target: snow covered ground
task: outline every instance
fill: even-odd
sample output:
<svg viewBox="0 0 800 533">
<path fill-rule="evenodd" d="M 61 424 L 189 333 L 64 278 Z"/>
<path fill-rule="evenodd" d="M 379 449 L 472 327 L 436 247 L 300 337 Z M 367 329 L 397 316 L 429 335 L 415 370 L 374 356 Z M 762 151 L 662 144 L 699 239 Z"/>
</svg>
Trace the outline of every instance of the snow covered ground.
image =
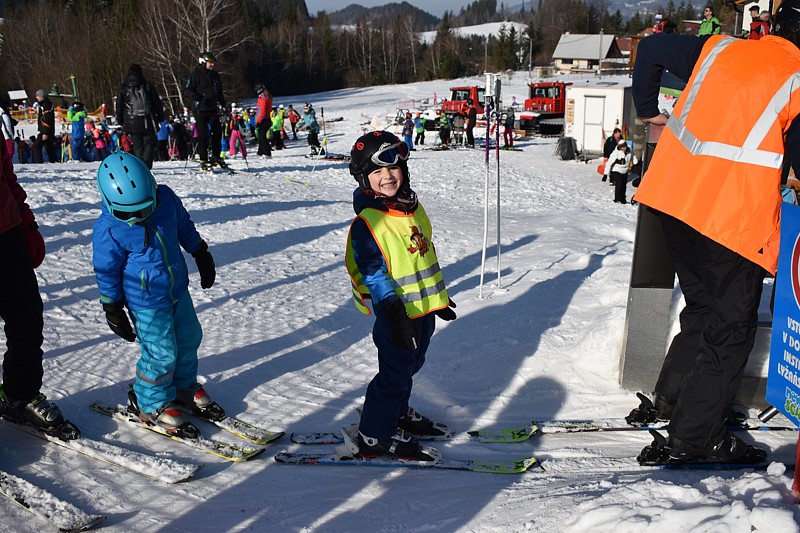
<svg viewBox="0 0 800 533">
<path fill-rule="evenodd" d="M 245 464 L 231 464 L 146 432 L 126 427 L 87 408 L 93 400 L 124 402 L 139 351 L 106 329 L 91 266 L 91 229 L 99 211 L 94 164 L 21 165 L 16 168 L 47 241 L 48 256 L 37 272 L 45 305 L 45 391 L 89 437 L 116 441 L 129 448 L 207 465 L 195 481 L 168 486 L 86 458 L 0 425 L 0 468 L 34 482 L 90 512 L 108 514 L 104 529 L 117 532 L 332 531 L 575 531 L 765 531 L 798 532 L 799 512 L 791 497 L 790 478 L 778 462 L 766 472 L 634 471 L 499 475 L 401 469 L 285 466 L 271 460 L 280 449 L 299 449 L 285 437 L 261 457 Z M 483 229 L 484 151 L 418 149 L 410 159 L 411 182 L 432 219 L 437 250 L 459 319 L 438 325 L 425 366 L 416 379 L 412 402 L 421 412 L 460 430 L 520 426 L 533 419 L 623 417 L 637 402 L 632 392 L 621 389 L 617 380 L 637 208 L 613 203 L 611 187 L 601 182 L 593 164 L 557 159 L 553 139 L 522 139 L 520 152 L 501 152 L 501 287 L 497 287 L 493 185 L 489 253 L 482 300 L 479 288 Z M 216 259 L 218 275 L 215 287 L 203 292 L 190 257 L 191 291 L 205 334 L 201 349 L 200 380 L 229 413 L 256 424 L 289 432 L 333 430 L 352 421 L 377 364 L 369 319 L 354 308 L 344 265 L 344 242 L 352 215 L 351 194 L 355 184 L 343 163 L 310 160 L 302 137 L 266 163 L 249 158 L 249 173 L 202 175 L 182 162 L 155 163 L 155 179 L 172 187 L 183 199 Z M 445 95 L 451 82 L 355 89 L 277 99 L 278 104 L 313 102 L 318 113 L 324 108 L 331 151 L 345 154 L 366 123 L 394 112 L 399 101 Z M 520 444 L 439 443 L 444 456 L 457 458 L 515 458 L 534 455 L 543 460 L 632 457 L 651 440 L 644 432 L 539 436 Z M 42 523 L 0 498 L 0 532 L 41 532 Z M 796 432 L 747 434 L 770 449 L 774 461 L 793 462 Z M 522 73 L 503 86 L 521 102 L 526 95 Z M 202 425 L 205 432 L 221 439 L 233 438 Z M 246 171 L 245 162 L 237 158 L 231 165 Z"/>
</svg>

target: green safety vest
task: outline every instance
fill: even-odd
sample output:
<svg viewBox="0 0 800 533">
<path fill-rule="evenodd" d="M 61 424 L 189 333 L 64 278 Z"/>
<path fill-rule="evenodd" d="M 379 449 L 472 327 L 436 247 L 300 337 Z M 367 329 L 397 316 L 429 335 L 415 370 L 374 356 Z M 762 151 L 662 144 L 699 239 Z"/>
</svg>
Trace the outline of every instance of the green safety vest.
<svg viewBox="0 0 800 533">
<path fill-rule="evenodd" d="M 432 232 L 431 224 L 423 207 L 420 203 L 413 214 L 406 214 L 394 210 L 387 212 L 372 208 L 364 209 L 357 217 L 365 221 L 381 251 L 388 270 L 387 275 L 394 281 L 395 292 L 404 304 L 409 318 L 417 318 L 448 306 L 449 299 L 431 238 Z M 346 256 L 346 264 L 351 281 L 355 306 L 364 314 L 371 314 L 365 300 L 370 298 L 369 290 L 364 284 L 355 261 L 350 233 L 348 233 Z"/>
</svg>

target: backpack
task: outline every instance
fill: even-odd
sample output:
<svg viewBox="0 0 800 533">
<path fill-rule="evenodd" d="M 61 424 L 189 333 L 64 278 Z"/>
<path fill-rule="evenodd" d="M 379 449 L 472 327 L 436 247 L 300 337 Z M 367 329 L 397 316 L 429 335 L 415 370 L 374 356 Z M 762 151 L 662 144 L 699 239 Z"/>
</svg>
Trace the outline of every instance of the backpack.
<svg viewBox="0 0 800 533">
<path fill-rule="evenodd" d="M 128 88 L 128 96 L 130 113 L 132 117 L 145 117 L 151 114 L 150 102 L 148 96 L 147 85 L 141 85 Z"/>
</svg>

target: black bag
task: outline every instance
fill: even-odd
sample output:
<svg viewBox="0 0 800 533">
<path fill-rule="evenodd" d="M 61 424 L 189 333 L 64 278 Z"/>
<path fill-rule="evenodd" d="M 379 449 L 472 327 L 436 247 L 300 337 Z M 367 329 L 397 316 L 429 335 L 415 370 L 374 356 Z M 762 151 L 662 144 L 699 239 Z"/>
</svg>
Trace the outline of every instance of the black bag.
<svg viewBox="0 0 800 533">
<path fill-rule="evenodd" d="M 141 85 L 137 86 L 129 87 L 128 92 L 128 106 L 132 117 L 145 117 L 151 115 L 151 109 L 147 87 L 146 85 Z"/>
</svg>

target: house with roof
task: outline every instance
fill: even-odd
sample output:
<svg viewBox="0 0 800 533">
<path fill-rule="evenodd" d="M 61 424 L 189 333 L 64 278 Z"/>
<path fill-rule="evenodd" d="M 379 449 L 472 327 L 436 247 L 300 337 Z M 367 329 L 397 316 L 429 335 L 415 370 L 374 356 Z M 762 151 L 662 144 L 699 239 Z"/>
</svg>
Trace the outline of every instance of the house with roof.
<svg viewBox="0 0 800 533">
<path fill-rule="evenodd" d="M 559 71 L 567 72 L 579 70 L 597 70 L 600 63 L 609 60 L 618 60 L 624 58 L 614 35 L 596 34 L 579 34 L 563 33 L 553 53 L 553 61 L 555 68 Z"/>
</svg>

